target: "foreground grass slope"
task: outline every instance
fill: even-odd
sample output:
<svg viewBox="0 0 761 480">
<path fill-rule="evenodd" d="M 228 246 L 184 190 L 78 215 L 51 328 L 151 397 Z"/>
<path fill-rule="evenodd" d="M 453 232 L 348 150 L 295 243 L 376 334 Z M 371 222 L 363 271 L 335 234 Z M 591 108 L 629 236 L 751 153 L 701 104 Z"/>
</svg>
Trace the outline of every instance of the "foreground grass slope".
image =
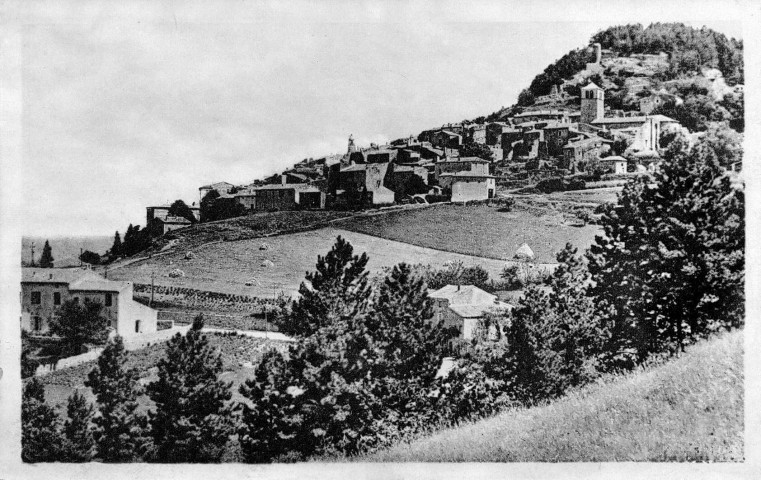
<svg viewBox="0 0 761 480">
<path fill-rule="evenodd" d="M 743 461 L 743 332 L 736 331 L 691 347 L 683 356 L 664 365 L 643 370 L 624 377 L 613 378 L 582 389 L 550 404 L 533 408 L 511 410 L 492 418 L 448 430 L 359 459 L 363 461 L 471 462 L 678 461 Z"/>
</svg>

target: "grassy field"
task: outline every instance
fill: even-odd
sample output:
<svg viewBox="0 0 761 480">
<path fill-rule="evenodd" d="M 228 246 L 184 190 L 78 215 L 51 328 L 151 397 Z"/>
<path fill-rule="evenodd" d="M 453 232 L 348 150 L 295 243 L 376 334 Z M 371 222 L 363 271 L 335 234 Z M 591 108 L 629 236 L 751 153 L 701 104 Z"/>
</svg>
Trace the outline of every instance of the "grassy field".
<svg viewBox="0 0 761 480">
<path fill-rule="evenodd" d="M 596 225 L 574 226 L 564 206 L 546 202 L 539 204 L 529 204 L 518 197 L 516 208 L 509 212 L 501 212 L 498 208 L 484 205 L 441 205 L 430 209 L 394 212 L 381 217 L 353 218 L 335 222 L 335 226 L 349 230 L 392 240 L 435 249 L 488 258 L 507 260 L 512 259 L 515 252 L 523 243 L 527 243 L 534 252 L 539 262 L 548 263 L 555 262 L 555 254 L 569 241 L 583 251 L 594 241 L 594 237 L 602 231 Z"/>
<path fill-rule="evenodd" d="M 241 400 L 237 387 L 249 377 L 253 376 L 254 368 L 265 351 L 271 348 L 286 349 L 288 344 L 283 342 L 233 335 L 224 335 L 211 333 L 207 334 L 211 344 L 222 354 L 224 374 L 221 376 L 224 380 L 233 382 L 233 400 Z M 59 411 L 65 414 L 65 407 L 68 397 L 77 389 L 91 401 L 95 401 L 90 389 L 83 386 L 88 374 L 96 364 L 95 360 L 71 368 L 64 369 L 39 377 L 45 386 L 47 403 L 58 407 Z M 127 368 L 137 368 L 141 373 L 141 383 L 145 384 L 157 378 L 155 369 L 152 369 L 164 355 L 166 346 L 165 342 L 142 349 L 128 352 Z M 146 396 L 139 398 L 143 411 L 152 404 Z"/>
<path fill-rule="evenodd" d="M 334 228 L 325 228 L 317 230 L 276 236 L 261 239 L 217 243 L 193 249 L 194 259 L 185 259 L 185 249 L 109 271 L 109 278 L 150 284 L 152 272 L 156 272 L 155 283 L 159 285 L 172 285 L 219 292 L 272 298 L 274 292 L 282 291 L 290 295 L 296 292 L 307 271 L 314 270 L 318 255 L 326 255 L 339 235 L 350 241 L 356 254 L 367 252 L 369 259 L 368 268 L 372 273 L 401 262 L 429 264 L 440 267 L 447 261 L 460 260 L 466 265 L 480 264 L 490 273 L 491 278 L 497 278 L 505 264 L 501 261 L 445 252 Z M 175 268 L 181 269 L 187 275 L 177 278 L 169 278 L 168 273 Z M 435 212 L 436 207 L 419 212 Z M 267 244 L 267 250 L 259 250 L 263 243 Z"/>
<path fill-rule="evenodd" d="M 735 331 L 691 347 L 685 355 L 658 367 L 642 370 L 621 378 L 611 378 L 573 393 L 555 402 L 539 407 L 507 411 L 497 416 L 451 429 L 356 460 L 380 462 L 538 462 L 683 461 L 738 462 L 744 459 L 743 396 L 743 331 Z"/>
</svg>

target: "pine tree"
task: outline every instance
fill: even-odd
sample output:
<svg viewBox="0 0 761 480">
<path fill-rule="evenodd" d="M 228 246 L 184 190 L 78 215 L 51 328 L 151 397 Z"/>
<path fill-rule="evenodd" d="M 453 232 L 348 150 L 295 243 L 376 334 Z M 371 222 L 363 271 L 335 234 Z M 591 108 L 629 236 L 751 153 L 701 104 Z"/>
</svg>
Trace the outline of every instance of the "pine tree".
<svg viewBox="0 0 761 480">
<path fill-rule="evenodd" d="M 713 149 L 703 141 L 691 147 L 683 136 L 670 143 L 653 187 L 645 180 L 631 181 L 621 193 L 617 206 L 607 209 L 601 220 L 606 235 L 597 238 L 588 255 L 594 286 L 592 292 L 605 316 L 611 336 L 609 351 L 618 353 L 618 361 L 630 364 L 640 361 L 653 352 L 680 350 L 690 338 L 743 323 L 744 249 L 745 236 L 744 196 L 741 188 L 734 187 L 717 160 Z"/>
<path fill-rule="evenodd" d="M 95 454 L 95 442 L 93 434 L 92 420 L 94 415 L 94 411 L 93 406 L 89 404 L 83 395 L 76 390 L 68 399 L 67 412 L 68 417 L 63 426 L 63 433 L 64 439 L 62 456 L 64 461 L 75 463 L 88 462 L 92 460 Z"/>
<path fill-rule="evenodd" d="M 89 373 L 84 385 L 91 388 L 96 397 L 98 413 L 94 420 L 95 426 L 94 436 L 96 441 L 99 459 L 105 462 L 123 462 L 140 461 L 149 446 L 146 435 L 147 423 L 146 417 L 137 411 L 139 406 L 137 399 L 142 392 L 138 384 L 139 374 L 135 369 L 125 370 L 126 355 L 122 338 L 117 336 L 106 345 L 98 360 L 96 367 Z"/>
<path fill-rule="evenodd" d="M 46 240 L 40 259 L 39 264 L 40 268 L 54 268 L 54 259 L 52 255 L 52 249 L 48 241 Z"/>
<path fill-rule="evenodd" d="M 192 327 L 184 336 L 177 334 L 168 343 L 165 357 L 158 362 L 158 379 L 147 386 L 147 393 L 156 405 L 156 410 L 150 414 L 151 433 L 154 444 L 154 460 L 159 462 L 178 463 L 201 462 L 219 462 L 232 431 L 231 410 L 228 403 L 231 398 L 231 383 L 224 382 L 219 379 L 223 366 L 221 355 L 214 350 L 201 330 L 203 326 L 203 318 L 200 314 L 194 321 Z"/>
<path fill-rule="evenodd" d="M 366 267 L 368 259 L 365 253 L 359 256 L 353 255 L 353 248 L 350 243 L 339 236 L 331 250 L 326 256 L 318 256 L 315 272 L 308 272 L 306 276 L 307 283 L 302 282 L 299 290 L 300 298 L 294 303 L 291 313 L 280 320 L 278 326 L 283 333 L 306 338 L 322 327 L 336 321 L 343 317 L 356 317 L 366 309 L 370 295 Z"/>
<path fill-rule="evenodd" d="M 114 236 L 114 240 L 110 252 L 111 256 L 115 259 L 121 257 L 123 254 L 122 249 L 123 251 L 122 243 L 120 235 L 118 231 L 116 231 Z"/>
<path fill-rule="evenodd" d="M 65 301 L 61 306 L 57 316 L 51 319 L 49 323 L 50 332 L 61 337 L 61 350 L 64 355 L 77 355 L 81 353 L 84 345 L 89 344 L 103 344 L 107 339 L 109 331 L 109 321 L 102 313 L 103 304 L 86 299 L 82 303 L 71 300 Z"/>
<path fill-rule="evenodd" d="M 132 224 L 129 224 L 124 236 L 121 251 L 123 256 L 128 257 L 132 255 L 135 250 L 135 230 Z"/>
<path fill-rule="evenodd" d="M 22 460 L 29 463 L 42 462 L 61 461 L 62 439 L 60 432 L 60 419 L 53 408 L 45 403 L 43 384 L 35 377 L 24 386 L 22 400 Z"/>
</svg>

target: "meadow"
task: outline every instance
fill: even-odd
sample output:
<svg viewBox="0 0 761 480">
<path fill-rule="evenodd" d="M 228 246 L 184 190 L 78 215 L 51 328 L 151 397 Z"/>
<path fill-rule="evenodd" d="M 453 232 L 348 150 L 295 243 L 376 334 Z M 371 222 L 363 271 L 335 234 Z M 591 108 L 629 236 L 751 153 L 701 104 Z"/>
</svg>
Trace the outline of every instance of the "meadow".
<svg viewBox="0 0 761 480">
<path fill-rule="evenodd" d="M 355 460 L 378 462 L 562 462 L 655 461 L 741 462 L 744 458 L 744 429 L 743 330 L 721 335 L 690 347 L 682 356 L 658 366 L 645 367 L 624 376 L 612 376 L 573 392 L 558 400 L 537 407 L 508 410 L 496 416 L 438 432 Z"/>
<path fill-rule="evenodd" d="M 439 267 L 450 261 L 462 261 L 465 266 L 479 264 L 489 272 L 491 278 L 497 279 L 506 262 L 442 251 L 335 228 L 325 228 L 316 230 L 257 239 L 216 243 L 192 249 L 193 258 L 185 258 L 185 250 L 179 249 L 174 252 L 131 264 L 109 271 L 108 278 L 151 284 L 151 274 L 155 272 L 155 284 L 160 285 L 172 285 L 204 290 L 271 298 L 281 291 L 289 295 L 295 294 L 307 271 L 314 271 L 318 255 L 326 255 L 339 235 L 344 237 L 353 245 L 355 254 L 366 252 L 369 258 L 368 269 L 373 274 L 401 262 L 428 264 Z M 183 270 L 185 277 L 169 278 L 169 272 L 175 269 Z M 385 215 L 372 217 L 381 222 Z M 430 213 L 438 209 L 432 208 L 424 211 Z M 266 250 L 259 249 L 266 244 Z"/>
<path fill-rule="evenodd" d="M 393 212 L 383 216 L 366 218 L 358 217 L 335 222 L 335 227 L 428 248 L 480 257 L 503 260 L 511 260 L 517 249 L 525 242 L 535 253 L 538 263 L 555 263 L 555 255 L 569 242 L 583 251 L 593 243 L 595 235 L 601 234 L 601 229 L 595 225 L 579 226 L 571 219 L 566 207 L 558 202 L 529 203 L 517 197 L 518 201 L 512 211 L 503 211 L 495 206 L 446 204 L 427 209 Z"/>
</svg>

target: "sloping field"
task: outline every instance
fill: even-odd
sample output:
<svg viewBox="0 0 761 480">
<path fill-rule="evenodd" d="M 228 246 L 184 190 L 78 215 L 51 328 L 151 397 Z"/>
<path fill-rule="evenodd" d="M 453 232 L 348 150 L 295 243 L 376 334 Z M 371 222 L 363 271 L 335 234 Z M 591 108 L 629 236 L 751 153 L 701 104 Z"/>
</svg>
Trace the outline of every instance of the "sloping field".
<svg viewBox="0 0 761 480">
<path fill-rule="evenodd" d="M 601 234 L 601 229 L 595 225 L 575 226 L 564 209 L 549 202 L 536 206 L 522 205 L 518 196 L 519 203 L 511 212 L 502 212 L 495 206 L 477 205 L 466 206 L 453 204 L 439 205 L 429 209 L 393 212 L 383 216 L 365 218 L 357 217 L 335 222 L 336 227 L 429 248 L 494 259 L 510 260 L 521 245 L 526 242 L 534 252 L 540 263 L 555 263 L 555 256 L 569 241 L 583 252 L 593 241 L 596 234 Z"/>
<path fill-rule="evenodd" d="M 650 461 L 695 461 L 738 462 L 744 459 L 744 432 L 743 331 L 736 331 L 694 346 L 683 356 L 664 365 L 587 387 L 545 406 L 507 411 L 495 417 L 451 429 L 356 460 L 394 462 L 563 462 Z"/>
<path fill-rule="evenodd" d="M 150 283 L 152 271 L 156 273 L 155 281 L 156 285 L 170 285 L 235 294 L 242 294 L 263 297 L 273 297 L 273 291 L 292 294 L 296 292 L 307 271 L 314 270 L 318 255 L 326 255 L 340 234 L 353 245 L 355 254 L 367 252 L 369 259 L 368 268 L 372 273 L 401 262 L 429 264 L 440 267 L 446 262 L 460 259 L 466 266 L 480 264 L 489 272 L 491 278 L 498 278 L 505 262 L 501 261 L 445 252 L 334 228 L 324 228 L 318 230 L 275 236 L 262 239 L 215 243 L 193 249 L 194 258 L 186 259 L 184 249 L 109 271 L 109 279 L 127 280 L 142 283 Z M 167 275 L 174 269 L 180 269 L 185 273 L 185 277 L 171 278 Z M 264 243 L 267 250 L 259 250 Z"/>
</svg>

